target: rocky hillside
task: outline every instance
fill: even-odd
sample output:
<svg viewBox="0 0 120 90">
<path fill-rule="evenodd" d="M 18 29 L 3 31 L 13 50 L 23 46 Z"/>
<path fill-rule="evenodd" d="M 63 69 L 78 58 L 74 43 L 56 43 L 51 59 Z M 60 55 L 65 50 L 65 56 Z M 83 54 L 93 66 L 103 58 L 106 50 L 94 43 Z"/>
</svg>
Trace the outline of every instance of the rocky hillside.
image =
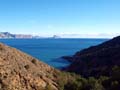
<svg viewBox="0 0 120 90">
<path fill-rule="evenodd" d="M 58 86 L 56 82 L 55 83 L 55 78 L 54 76 L 56 75 L 55 72 L 59 72 L 58 73 L 60 72 L 51 67 L 26 54 L 14 48 L 12 48 L 3 44 L 0 43 L 0 90 L 45 90 L 48 86 L 52 88 L 52 90 L 58 90 L 57 87 Z"/>
<path fill-rule="evenodd" d="M 0 44 L 0 90 L 88 90 L 94 88 L 86 79 L 81 77 L 78 75 L 70 73 L 64 72 L 57 70 L 35 58 L 32 57 L 14 48 L 8 46 L 1 43 Z M 88 86 L 91 86 L 89 89 Z M 84 83 L 85 82 L 87 83 Z"/>
<path fill-rule="evenodd" d="M 91 47 L 78 52 L 73 56 L 71 57 L 62 57 L 72 62 L 72 64 L 66 68 L 65 69 L 66 71 L 75 72 L 82 75 L 82 76 L 87 77 L 92 76 L 96 77 L 105 76 L 111 76 L 113 67 L 118 66 L 120 66 L 120 36 L 118 37 L 116 37 L 111 40 L 108 41 L 101 44 L 97 46 L 93 46 Z"/>
</svg>

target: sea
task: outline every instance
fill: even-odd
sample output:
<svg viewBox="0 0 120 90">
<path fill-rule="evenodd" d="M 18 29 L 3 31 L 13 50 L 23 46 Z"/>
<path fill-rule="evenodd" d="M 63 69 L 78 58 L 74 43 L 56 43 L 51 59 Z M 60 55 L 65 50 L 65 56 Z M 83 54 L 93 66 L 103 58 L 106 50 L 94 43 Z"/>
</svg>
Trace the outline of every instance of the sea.
<svg viewBox="0 0 120 90">
<path fill-rule="evenodd" d="M 8 45 L 16 48 L 36 58 L 49 65 L 59 69 L 67 66 L 70 65 L 70 61 L 69 63 L 68 61 L 61 58 L 63 56 L 70 56 L 75 54 L 76 52 L 89 47 L 92 46 L 94 46 L 102 43 L 108 40 L 109 39 L 88 39 L 72 38 L 67 39 L 63 38 L 65 39 L 62 38 L 58 39 L 47 38 L 45 39 L 0 39 L 0 43 L 1 42 Z"/>
</svg>

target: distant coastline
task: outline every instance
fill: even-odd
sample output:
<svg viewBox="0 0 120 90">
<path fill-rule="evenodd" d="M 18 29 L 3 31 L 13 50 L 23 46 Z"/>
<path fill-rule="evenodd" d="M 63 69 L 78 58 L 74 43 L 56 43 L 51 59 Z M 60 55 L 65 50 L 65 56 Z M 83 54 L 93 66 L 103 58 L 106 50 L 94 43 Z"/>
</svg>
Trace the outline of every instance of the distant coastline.
<svg viewBox="0 0 120 90">
<path fill-rule="evenodd" d="M 60 36 L 54 35 L 50 37 L 46 37 L 36 36 L 29 34 L 13 34 L 9 32 L 0 32 L 0 39 L 34 39 L 47 38 L 52 38 L 56 39 L 57 38 L 62 38 Z"/>
</svg>

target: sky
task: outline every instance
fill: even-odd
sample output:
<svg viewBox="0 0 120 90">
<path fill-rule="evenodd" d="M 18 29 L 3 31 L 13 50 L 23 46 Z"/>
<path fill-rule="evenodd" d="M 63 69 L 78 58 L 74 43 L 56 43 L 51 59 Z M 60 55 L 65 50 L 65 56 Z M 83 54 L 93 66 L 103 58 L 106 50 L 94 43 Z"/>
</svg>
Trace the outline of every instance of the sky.
<svg viewBox="0 0 120 90">
<path fill-rule="evenodd" d="M 63 36 L 64 37 L 112 37 L 120 34 L 120 0 L 0 0 L 0 32 L 9 32 L 13 33 L 30 34 L 45 36 L 54 35 L 54 34 Z"/>
</svg>

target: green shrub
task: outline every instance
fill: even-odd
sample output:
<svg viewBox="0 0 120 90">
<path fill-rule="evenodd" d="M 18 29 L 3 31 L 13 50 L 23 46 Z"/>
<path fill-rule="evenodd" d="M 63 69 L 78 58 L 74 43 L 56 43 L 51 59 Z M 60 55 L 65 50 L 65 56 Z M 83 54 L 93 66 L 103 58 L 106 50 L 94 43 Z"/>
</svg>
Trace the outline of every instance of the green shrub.
<svg viewBox="0 0 120 90">
<path fill-rule="evenodd" d="M 45 90 L 53 90 L 50 84 L 48 84 L 47 86 L 46 84 Z"/>
</svg>

